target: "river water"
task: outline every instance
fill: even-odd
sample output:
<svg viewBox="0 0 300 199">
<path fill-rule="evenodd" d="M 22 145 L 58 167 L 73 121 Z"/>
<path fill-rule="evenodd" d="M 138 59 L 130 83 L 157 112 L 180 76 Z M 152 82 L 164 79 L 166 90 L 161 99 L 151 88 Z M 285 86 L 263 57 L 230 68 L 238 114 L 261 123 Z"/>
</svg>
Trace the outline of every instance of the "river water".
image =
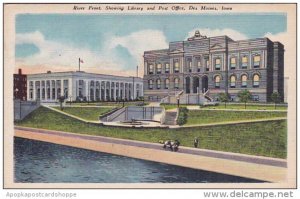
<svg viewBox="0 0 300 199">
<path fill-rule="evenodd" d="M 166 183 L 203 183 L 212 182 L 216 183 L 243 182 L 259 182 L 255 180 L 238 177 L 216 173 L 193 169 L 165 164 L 142 160 L 104 153 L 55 144 L 43 142 L 20 138 L 14 138 L 14 178 L 15 182 L 33 183 L 157 183 L 161 182 Z"/>
</svg>

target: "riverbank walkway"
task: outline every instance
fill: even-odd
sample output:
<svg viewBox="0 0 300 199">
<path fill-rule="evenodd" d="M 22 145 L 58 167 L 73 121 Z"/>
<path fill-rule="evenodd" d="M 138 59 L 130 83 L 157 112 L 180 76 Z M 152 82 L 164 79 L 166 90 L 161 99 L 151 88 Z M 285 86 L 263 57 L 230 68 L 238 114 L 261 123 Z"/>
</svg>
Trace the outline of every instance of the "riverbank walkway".
<svg viewBox="0 0 300 199">
<path fill-rule="evenodd" d="M 31 128 L 16 126 L 15 129 L 15 136 L 30 139 L 48 142 L 86 149 L 103 152 L 135 158 L 170 164 L 192 168 L 221 173 L 254 179 L 270 182 L 281 182 L 285 180 L 287 168 L 287 161 L 283 159 L 265 157 L 249 155 L 203 149 L 183 147 L 181 145 L 178 152 L 173 152 L 169 150 L 163 149 L 162 144 L 137 141 L 99 136 L 88 135 L 57 131 Z"/>
</svg>

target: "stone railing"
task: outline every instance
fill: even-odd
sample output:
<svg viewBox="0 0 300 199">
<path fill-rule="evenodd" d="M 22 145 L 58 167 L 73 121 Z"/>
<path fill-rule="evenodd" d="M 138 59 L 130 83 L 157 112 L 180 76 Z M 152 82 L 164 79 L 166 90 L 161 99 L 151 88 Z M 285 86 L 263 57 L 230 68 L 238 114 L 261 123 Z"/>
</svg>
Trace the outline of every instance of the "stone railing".
<svg viewBox="0 0 300 199">
<path fill-rule="evenodd" d="M 29 114 L 33 111 L 40 107 L 40 101 L 23 101 L 16 99 L 18 100 L 14 100 L 14 120 L 21 120 L 23 119 Z"/>
</svg>

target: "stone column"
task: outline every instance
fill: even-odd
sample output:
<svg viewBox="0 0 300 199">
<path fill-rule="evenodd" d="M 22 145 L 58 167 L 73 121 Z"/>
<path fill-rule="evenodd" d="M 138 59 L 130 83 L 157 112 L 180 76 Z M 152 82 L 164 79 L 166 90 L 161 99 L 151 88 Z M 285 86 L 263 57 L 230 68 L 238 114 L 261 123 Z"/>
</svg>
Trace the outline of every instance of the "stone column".
<svg viewBox="0 0 300 199">
<path fill-rule="evenodd" d="M 248 57 L 248 62 L 249 64 L 248 69 L 253 69 L 252 64 L 252 53 L 250 50 Z"/>
<path fill-rule="evenodd" d="M 52 80 L 48 80 L 50 81 L 50 87 L 49 85 L 50 91 L 50 102 L 52 99 Z"/>
<path fill-rule="evenodd" d="M 30 98 L 30 91 L 29 93 L 30 89 L 30 82 L 27 78 L 27 100 L 31 99 Z"/>
<path fill-rule="evenodd" d="M 121 87 L 120 82 L 118 82 L 118 96 L 120 99 L 120 89 L 121 91 L 120 85 Z"/>
<path fill-rule="evenodd" d="M 96 100 L 96 94 L 97 82 L 98 81 L 94 80 L 94 91 L 93 89 L 94 93 L 93 91 L 94 98 L 93 96 L 95 102 Z"/>
<path fill-rule="evenodd" d="M 61 79 L 61 96 L 64 96 L 64 79 Z"/>
<path fill-rule="evenodd" d="M 126 91 L 125 82 L 123 82 L 123 99 L 125 99 L 125 93 Z"/>
<path fill-rule="evenodd" d="M 85 94 L 87 101 L 90 101 L 89 90 L 89 82 L 87 79 L 85 82 Z"/>
<path fill-rule="evenodd" d="M 116 101 L 117 97 L 117 90 L 116 92 L 117 88 L 117 83 L 118 82 L 114 81 L 114 98 Z"/>
<path fill-rule="evenodd" d="M 68 80 L 68 100 L 74 101 L 73 100 L 73 80 L 74 79 L 70 78 Z M 72 99 L 69 98 L 72 97 Z"/>
<path fill-rule="evenodd" d="M 106 83 L 108 82 L 104 81 L 104 100 L 105 102 L 107 98 L 106 93 Z"/>
<path fill-rule="evenodd" d="M 33 81 L 33 100 L 36 100 L 36 86 L 35 88 L 36 84 L 35 86 L 36 82 L 37 81 Z"/>
<path fill-rule="evenodd" d="M 100 82 L 100 86 L 99 90 L 100 88 L 99 92 L 101 92 L 99 94 L 100 102 L 102 98 L 102 81 L 100 79 L 99 84 Z"/>
<path fill-rule="evenodd" d="M 111 81 L 109 81 L 109 99 L 111 100 L 112 99 L 111 92 Z"/>
<path fill-rule="evenodd" d="M 54 100 L 57 100 L 57 80 L 54 80 L 55 84 L 54 86 L 55 92 L 55 96 Z"/>
</svg>

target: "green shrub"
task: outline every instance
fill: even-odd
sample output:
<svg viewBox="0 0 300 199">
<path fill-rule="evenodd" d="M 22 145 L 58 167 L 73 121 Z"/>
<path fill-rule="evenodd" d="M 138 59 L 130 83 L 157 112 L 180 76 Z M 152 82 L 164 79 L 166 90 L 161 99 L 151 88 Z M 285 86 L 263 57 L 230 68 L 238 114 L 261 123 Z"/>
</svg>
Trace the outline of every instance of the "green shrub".
<svg viewBox="0 0 300 199">
<path fill-rule="evenodd" d="M 182 125 L 186 123 L 187 122 L 188 110 L 186 107 L 181 107 L 180 109 L 179 107 L 179 112 L 177 120 L 177 124 L 180 125 Z"/>
</svg>

